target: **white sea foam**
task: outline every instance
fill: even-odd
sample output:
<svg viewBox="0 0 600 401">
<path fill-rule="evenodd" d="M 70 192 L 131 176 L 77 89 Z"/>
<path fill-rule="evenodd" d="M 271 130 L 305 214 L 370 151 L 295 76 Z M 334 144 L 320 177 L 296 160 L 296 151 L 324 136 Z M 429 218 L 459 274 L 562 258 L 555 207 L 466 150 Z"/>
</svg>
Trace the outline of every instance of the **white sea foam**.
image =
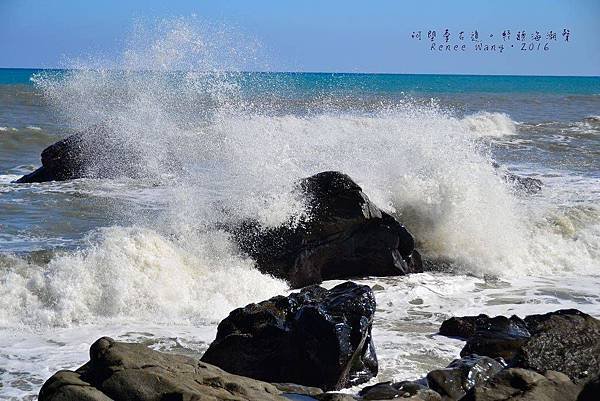
<svg viewBox="0 0 600 401">
<path fill-rule="evenodd" d="M 148 229 L 115 227 L 99 231 L 86 249 L 56 257 L 44 268 L 15 260 L 13 266 L 3 271 L 0 320 L 0 325 L 13 325 L 16 317 L 22 324 L 33 326 L 58 326 L 91 322 L 100 317 L 129 317 L 167 322 L 222 319 L 233 308 L 284 292 L 287 288 L 284 283 L 261 274 L 252 267 L 252 261 L 235 255 L 225 234 L 213 233 L 183 240 L 168 239 Z"/>
<path fill-rule="evenodd" d="M 476 136 L 481 137 L 500 137 L 512 135 L 515 135 L 517 131 L 517 123 L 514 121 L 505 113 L 489 112 L 482 111 L 471 115 L 465 116 L 462 121 L 466 128 Z"/>
<path fill-rule="evenodd" d="M 42 129 L 43 128 L 36 126 L 30 125 L 26 127 L 27 129 L 35 131 L 41 131 Z"/>
</svg>

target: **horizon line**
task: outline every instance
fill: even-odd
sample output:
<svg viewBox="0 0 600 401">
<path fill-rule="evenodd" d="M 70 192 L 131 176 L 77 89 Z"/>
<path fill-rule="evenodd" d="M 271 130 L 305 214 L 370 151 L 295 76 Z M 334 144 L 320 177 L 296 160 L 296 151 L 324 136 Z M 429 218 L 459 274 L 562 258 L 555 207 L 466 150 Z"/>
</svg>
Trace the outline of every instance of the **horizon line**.
<svg viewBox="0 0 600 401">
<path fill-rule="evenodd" d="M 565 74 L 561 75 L 549 74 L 538 75 L 534 74 L 496 74 L 474 73 L 422 73 L 400 72 L 368 72 L 346 71 L 296 71 L 276 70 L 268 71 L 264 70 L 260 71 L 253 71 L 249 70 L 241 71 L 230 70 L 224 71 L 179 70 L 163 71 L 148 69 L 140 69 L 135 72 L 191 72 L 189 71 L 202 72 L 249 73 L 298 74 L 333 74 L 356 75 L 417 75 L 430 76 L 434 75 L 439 76 L 477 76 L 510 77 L 530 77 L 567 78 L 600 78 L 600 75 L 571 75 Z M 42 67 L 0 67 L 0 70 L 35 70 L 70 71 L 87 70 L 83 68 L 64 68 Z M 108 70 L 117 71 L 126 71 L 122 69 L 109 68 Z M 89 70 L 97 70 L 100 68 L 89 68 Z"/>
</svg>

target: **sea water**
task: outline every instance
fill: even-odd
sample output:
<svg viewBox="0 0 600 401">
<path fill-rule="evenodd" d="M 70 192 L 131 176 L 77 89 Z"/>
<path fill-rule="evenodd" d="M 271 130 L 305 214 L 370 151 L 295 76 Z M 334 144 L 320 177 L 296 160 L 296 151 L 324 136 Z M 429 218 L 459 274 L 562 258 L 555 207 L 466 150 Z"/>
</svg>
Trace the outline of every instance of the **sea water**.
<svg viewBox="0 0 600 401">
<path fill-rule="evenodd" d="M 349 174 L 379 207 L 395 215 L 415 236 L 418 248 L 436 270 L 408 276 L 357 280 L 376 287 L 377 309 L 373 331 L 381 372 L 375 381 L 415 379 L 457 357 L 463 343 L 436 335 L 440 323 L 449 316 L 482 313 L 520 316 L 573 307 L 600 318 L 600 78 L 292 73 L 250 73 L 236 67 L 236 55 L 250 56 L 180 22 L 128 46 L 117 60 L 78 62 L 66 70 L 0 70 L 0 399 L 34 399 L 43 381 L 59 369 L 75 369 L 87 360 L 89 345 L 101 336 L 144 343 L 158 350 L 200 356 L 214 338 L 218 322 L 236 307 L 290 292 L 284 282 L 260 273 L 219 226 L 252 217 L 272 227 L 309 212 L 291 190 L 296 180 L 324 170 L 338 170 Z M 39 153 L 50 144 L 74 132 L 98 124 L 107 127 L 113 137 L 141 156 L 132 162 L 137 178 L 93 179 L 18 185 L 12 181 L 40 166 Z M 501 178 L 507 171 L 543 181 L 541 193 L 524 195 Z"/>
</svg>

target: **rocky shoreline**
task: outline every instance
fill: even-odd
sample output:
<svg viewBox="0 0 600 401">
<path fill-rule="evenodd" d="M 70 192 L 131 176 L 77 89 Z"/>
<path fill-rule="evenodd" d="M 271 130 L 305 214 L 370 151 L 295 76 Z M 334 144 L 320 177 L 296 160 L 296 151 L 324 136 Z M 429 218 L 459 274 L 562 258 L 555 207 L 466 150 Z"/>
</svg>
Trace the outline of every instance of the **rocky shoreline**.
<svg viewBox="0 0 600 401">
<path fill-rule="evenodd" d="M 453 317 L 443 322 L 438 334 L 459 338 L 465 341 L 461 357 L 415 381 L 383 382 L 365 387 L 356 394 L 334 392 L 373 381 L 378 375 L 378 365 L 372 330 L 377 299 L 370 287 L 347 281 L 329 290 L 317 285 L 325 280 L 378 276 L 391 276 L 422 272 L 429 264 L 422 261 L 412 234 L 394 217 L 377 207 L 350 177 L 340 172 L 326 171 L 299 181 L 295 188 L 307 202 L 310 217 L 274 228 L 262 227 L 257 221 L 247 220 L 235 226 L 225 227 L 241 251 L 254 259 L 258 270 L 287 281 L 291 288 L 302 289 L 287 296 L 282 295 L 232 311 L 219 325 L 216 337 L 200 360 L 151 350 L 142 345 L 118 342 L 106 337 L 100 338 L 90 347 L 90 361 L 75 371 L 59 371 L 44 384 L 39 395 L 40 401 L 173 400 L 383 400 L 399 398 L 424 401 L 559 400 L 588 401 L 598 399 L 600 366 L 600 321 L 578 310 L 560 310 L 543 315 L 490 317 L 486 315 Z M 68 137 L 46 149 L 42 155 L 43 167 L 17 181 L 21 183 L 89 177 L 110 177 L 127 172 L 125 157 L 114 163 L 104 157 L 101 165 L 94 161 L 85 136 Z M 541 189 L 541 182 L 505 175 L 505 180 L 524 192 L 532 193 Z M 113 155 L 111 146 L 99 146 Z"/>
<path fill-rule="evenodd" d="M 326 392 L 362 383 L 377 375 L 377 361 L 371 335 L 372 316 L 375 304 L 370 287 L 347 282 L 328 290 L 315 286 L 286 297 L 281 296 L 234 310 L 219 326 L 218 336 L 200 360 L 184 356 L 158 352 L 139 344 L 118 342 L 106 337 L 100 338 L 90 347 L 90 361 L 75 371 L 58 371 L 44 384 L 39 395 L 39 401 L 178 400 L 302 400 L 335 401 L 404 399 L 418 401 L 495 401 L 506 400 L 591 401 L 598 400 L 600 367 L 600 321 L 577 310 L 561 310 L 543 315 L 532 315 L 525 318 L 499 316 L 492 318 L 483 316 L 447 319 L 440 328 L 440 335 L 470 335 L 460 358 L 416 381 L 384 382 L 365 387 L 357 394 Z M 473 343 L 478 344 L 478 354 L 469 353 Z M 513 322 L 526 323 L 516 330 Z M 507 360 L 498 354 L 513 356 Z"/>
</svg>

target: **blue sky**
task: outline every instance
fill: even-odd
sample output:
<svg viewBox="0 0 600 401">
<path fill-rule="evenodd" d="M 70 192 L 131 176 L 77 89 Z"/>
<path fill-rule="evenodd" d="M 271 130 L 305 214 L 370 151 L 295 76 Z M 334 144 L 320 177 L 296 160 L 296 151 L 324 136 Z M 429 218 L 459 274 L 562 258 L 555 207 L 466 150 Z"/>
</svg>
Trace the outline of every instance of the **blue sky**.
<svg viewBox="0 0 600 401">
<path fill-rule="evenodd" d="M 600 75 L 600 0 L 493 1 L 305 0 L 211 0 L 173 0 L 169 1 L 147 0 L 0 0 L 0 67 L 68 67 L 70 59 L 100 54 L 118 57 L 134 22 L 195 15 L 202 19 L 226 25 L 261 44 L 267 59 L 263 64 L 273 70 L 412 73 L 499 74 L 534 75 Z M 507 29 L 511 31 L 512 48 L 506 46 L 503 53 L 476 51 L 469 34 L 477 29 L 482 45 L 502 44 L 501 33 Z M 537 42 L 527 36 L 526 45 L 541 43 L 541 50 L 521 51 L 522 43 L 515 40 L 516 32 L 522 30 L 528 35 L 538 30 L 543 37 Z M 443 51 L 431 50 L 432 43 L 425 36 L 429 30 L 436 30 L 437 36 L 433 43 L 443 44 Z M 556 41 L 550 41 L 548 51 L 544 51 L 545 35 L 550 30 L 558 33 Z M 446 51 L 445 40 L 440 34 L 449 29 L 451 50 L 457 43 L 459 51 Z M 570 41 L 566 43 L 561 35 L 564 28 L 570 29 Z M 422 30 L 422 40 L 410 39 L 411 32 Z M 457 39 L 461 30 L 467 36 L 462 42 Z M 460 50 L 463 43 L 466 51 Z"/>
</svg>

